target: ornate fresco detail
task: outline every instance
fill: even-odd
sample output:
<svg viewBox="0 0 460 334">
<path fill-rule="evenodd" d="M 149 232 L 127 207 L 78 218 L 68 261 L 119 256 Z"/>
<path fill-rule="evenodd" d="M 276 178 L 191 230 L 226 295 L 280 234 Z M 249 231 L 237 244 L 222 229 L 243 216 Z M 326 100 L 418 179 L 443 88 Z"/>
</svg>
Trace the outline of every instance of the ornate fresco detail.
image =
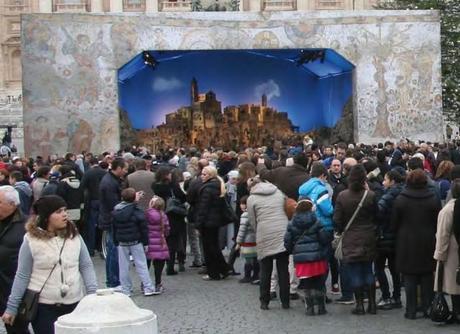
<svg viewBox="0 0 460 334">
<path fill-rule="evenodd" d="M 355 136 L 357 141 L 375 142 L 403 137 L 414 139 L 441 140 L 442 132 L 439 15 L 434 11 L 397 12 L 366 11 L 362 12 L 276 12 L 252 13 L 248 12 L 218 13 L 160 13 L 145 15 L 85 15 L 64 14 L 60 15 L 34 14 L 23 15 L 22 55 L 23 59 L 24 115 L 26 154 L 64 153 L 68 151 L 89 150 L 99 152 L 118 149 L 120 140 L 117 83 L 117 69 L 143 50 L 232 49 L 265 48 L 333 48 L 355 64 Z"/>
</svg>

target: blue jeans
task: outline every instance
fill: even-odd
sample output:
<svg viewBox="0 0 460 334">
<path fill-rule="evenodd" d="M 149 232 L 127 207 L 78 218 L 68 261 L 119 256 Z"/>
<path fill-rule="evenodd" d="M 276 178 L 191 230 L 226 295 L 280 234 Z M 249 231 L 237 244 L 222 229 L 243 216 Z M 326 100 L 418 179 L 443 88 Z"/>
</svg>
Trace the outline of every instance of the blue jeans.
<svg viewBox="0 0 460 334">
<path fill-rule="evenodd" d="M 150 277 L 143 245 L 142 243 L 138 243 L 130 246 L 118 246 L 119 265 L 120 271 L 119 275 L 123 293 L 127 295 L 131 294 L 132 287 L 132 283 L 129 272 L 130 270 L 130 253 L 132 256 L 134 261 L 134 265 L 137 273 L 143 285 L 145 292 L 154 292 L 154 287 Z"/>
<path fill-rule="evenodd" d="M 375 279 L 372 265 L 372 261 L 364 261 L 366 262 L 361 262 L 345 263 L 343 264 L 346 268 L 350 275 L 350 283 L 352 288 L 355 289 L 368 285 L 369 286 L 375 284 Z"/>
<path fill-rule="evenodd" d="M 93 257 L 95 249 L 96 231 L 98 221 L 99 213 L 99 200 L 92 200 L 90 203 L 89 213 L 88 217 L 85 231 L 84 236 L 84 240 L 88 249 L 90 255 Z"/>
<path fill-rule="evenodd" d="M 342 297 L 346 299 L 353 299 L 353 289 L 351 281 L 351 275 L 350 271 L 348 267 L 345 263 L 341 262 L 339 263 L 340 281 Z"/>
<path fill-rule="evenodd" d="M 116 287 L 120 285 L 119 276 L 118 252 L 118 250 L 114 243 L 113 238 L 113 233 L 111 229 L 107 230 L 106 247 L 107 251 L 106 264 L 106 286 L 109 288 Z"/>
</svg>

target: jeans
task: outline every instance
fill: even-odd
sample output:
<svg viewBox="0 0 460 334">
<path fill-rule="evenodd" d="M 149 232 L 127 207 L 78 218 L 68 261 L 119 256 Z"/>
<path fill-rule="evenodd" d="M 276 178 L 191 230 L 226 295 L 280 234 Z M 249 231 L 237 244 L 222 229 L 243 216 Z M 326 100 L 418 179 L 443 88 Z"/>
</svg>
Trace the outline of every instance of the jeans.
<svg viewBox="0 0 460 334">
<path fill-rule="evenodd" d="M 38 305 L 37 314 L 35 318 L 32 322 L 32 327 L 34 331 L 34 334 L 54 334 L 54 324 L 60 316 L 73 312 L 78 303 L 68 305 L 60 304 L 62 305 L 48 304 L 43 304 L 39 303 Z"/>
<path fill-rule="evenodd" d="M 350 283 L 352 288 L 355 289 L 368 285 L 369 286 L 375 284 L 375 280 L 372 265 L 372 261 L 366 261 L 362 262 L 345 263 L 343 264 L 349 272 L 350 276 Z"/>
<path fill-rule="evenodd" d="M 384 299 L 388 299 L 391 297 L 390 293 L 388 280 L 385 271 L 385 263 L 388 258 L 388 264 L 393 283 L 393 298 L 400 299 L 401 293 L 401 282 L 399 273 L 396 271 L 395 260 L 395 253 L 383 253 L 379 254 L 375 261 L 375 269 L 377 278 L 379 282 L 383 300 Z"/>
<path fill-rule="evenodd" d="M 193 257 L 193 264 L 200 265 L 202 265 L 204 261 L 201 250 L 201 244 L 197 229 L 190 224 L 187 224 L 187 235 L 190 247 L 190 250 Z"/>
<path fill-rule="evenodd" d="M 107 251 L 106 264 L 106 286 L 109 288 L 116 287 L 120 285 L 119 276 L 118 252 L 118 251 L 113 241 L 113 234 L 112 230 L 107 230 L 106 247 Z"/>
<path fill-rule="evenodd" d="M 118 246 L 119 266 L 120 271 L 119 275 L 123 293 L 127 295 L 131 294 L 132 287 L 132 283 L 129 272 L 130 270 L 130 253 L 133 259 L 136 271 L 143 285 L 145 292 L 150 292 L 154 290 L 147 266 L 147 262 L 144 250 L 143 243 L 138 243 L 131 246 Z"/>
<path fill-rule="evenodd" d="M 92 200 L 90 203 L 89 213 L 87 221 L 85 228 L 85 232 L 83 235 L 85 243 L 88 249 L 90 255 L 93 256 L 95 251 L 96 243 L 96 231 L 99 214 L 99 200 Z"/>
<path fill-rule="evenodd" d="M 286 252 L 282 252 L 274 255 L 263 258 L 260 262 L 261 267 L 260 288 L 260 301 L 264 304 L 268 304 L 270 300 L 270 284 L 273 268 L 273 261 L 276 260 L 277 273 L 278 277 L 280 299 L 283 305 L 289 305 L 289 254 Z"/>
<path fill-rule="evenodd" d="M 341 288 L 342 298 L 352 300 L 353 298 L 353 288 L 351 284 L 351 274 L 349 269 L 345 263 L 341 262 L 339 264 L 340 280 L 340 284 Z"/>
</svg>

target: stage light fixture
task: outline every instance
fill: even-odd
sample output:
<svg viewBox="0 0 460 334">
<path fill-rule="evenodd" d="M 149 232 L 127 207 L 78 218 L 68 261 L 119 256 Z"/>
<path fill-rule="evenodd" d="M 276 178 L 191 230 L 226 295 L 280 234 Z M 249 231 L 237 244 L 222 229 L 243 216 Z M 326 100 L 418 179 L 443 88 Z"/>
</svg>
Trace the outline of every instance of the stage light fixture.
<svg viewBox="0 0 460 334">
<path fill-rule="evenodd" d="M 320 60 L 321 63 L 324 63 L 325 57 L 325 51 L 326 50 L 323 49 L 319 50 L 301 50 L 298 58 L 296 62 L 297 66 L 300 66 L 307 63 L 317 61 L 315 60 Z"/>
<path fill-rule="evenodd" d="M 147 51 L 143 51 L 143 56 L 144 64 L 152 68 L 155 68 L 158 63 L 157 62 L 153 56 Z"/>
</svg>

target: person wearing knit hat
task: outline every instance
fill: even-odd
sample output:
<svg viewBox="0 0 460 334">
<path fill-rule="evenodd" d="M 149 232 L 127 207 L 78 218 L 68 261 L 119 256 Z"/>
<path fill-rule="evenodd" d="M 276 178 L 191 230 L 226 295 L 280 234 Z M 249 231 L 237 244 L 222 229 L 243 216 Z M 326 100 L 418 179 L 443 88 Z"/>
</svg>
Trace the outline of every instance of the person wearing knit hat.
<svg viewBox="0 0 460 334">
<path fill-rule="evenodd" d="M 58 317 L 72 312 L 86 293 L 91 294 L 96 292 L 97 282 L 93 265 L 86 246 L 74 224 L 68 219 L 65 201 L 57 195 L 42 196 L 33 206 L 34 214 L 30 218 L 26 226 L 26 232 L 19 253 L 17 270 L 13 285 L 2 320 L 6 325 L 12 325 L 16 319 L 23 321 L 18 310 L 26 289 L 34 291 L 40 291 L 37 309 L 37 316 L 31 322 L 34 333 L 54 334 L 54 324 Z"/>
</svg>

